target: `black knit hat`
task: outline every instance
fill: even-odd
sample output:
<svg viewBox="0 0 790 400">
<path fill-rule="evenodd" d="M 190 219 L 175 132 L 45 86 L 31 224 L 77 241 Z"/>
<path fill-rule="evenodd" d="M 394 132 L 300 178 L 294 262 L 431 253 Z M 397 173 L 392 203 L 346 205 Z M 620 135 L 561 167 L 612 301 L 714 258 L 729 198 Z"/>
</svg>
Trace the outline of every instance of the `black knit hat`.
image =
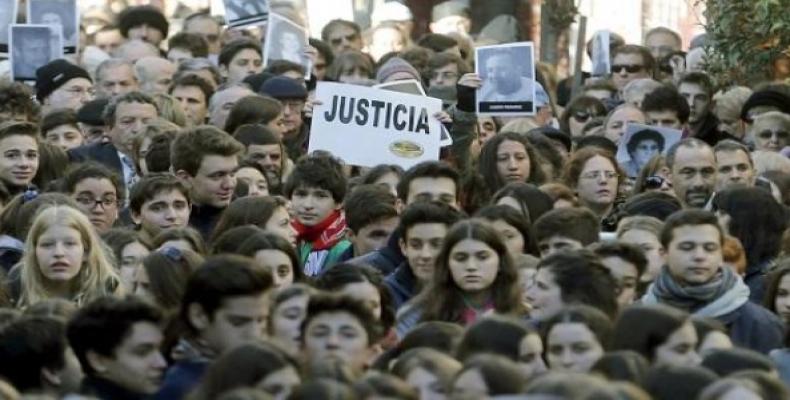
<svg viewBox="0 0 790 400">
<path fill-rule="evenodd" d="M 307 98 L 308 93 L 303 84 L 296 80 L 285 76 L 276 76 L 265 81 L 262 85 L 259 90 L 260 93 L 277 99 L 301 99 L 303 100 Z"/>
<path fill-rule="evenodd" d="M 741 119 L 745 121 L 747 119 L 749 110 L 755 107 L 762 106 L 770 106 L 778 108 L 782 113 L 790 114 L 790 96 L 778 91 L 772 90 L 761 90 L 753 93 L 744 104 L 741 110 Z"/>
<path fill-rule="evenodd" d="M 94 126 L 101 126 L 105 125 L 105 121 L 103 118 L 103 112 L 109 102 L 109 98 L 100 98 L 93 100 L 86 103 L 78 110 L 77 115 L 78 122 Z"/>
<path fill-rule="evenodd" d="M 41 67 L 36 70 L 36 97 L 40 103 L 53 92 L 70 80 L 76 78 L 84 78 L 92 82 L 92 79 L 86 70 L 63 59 L 58 59 L 50 62 Z"/>
<path fill-rule="evenodd" d="M 162 33 L 163 37 L 167 37 L 169 29 L 169 24 L 163 13 L 155 7 L 149 6 L 137 6 L 125 9 L 118 17 L 118 23 L 120 31 L 123 37 L 128 37 L 128 32 L 130 29 L 143 24 L 146 24 L 157 29 Z"/>
</svg>

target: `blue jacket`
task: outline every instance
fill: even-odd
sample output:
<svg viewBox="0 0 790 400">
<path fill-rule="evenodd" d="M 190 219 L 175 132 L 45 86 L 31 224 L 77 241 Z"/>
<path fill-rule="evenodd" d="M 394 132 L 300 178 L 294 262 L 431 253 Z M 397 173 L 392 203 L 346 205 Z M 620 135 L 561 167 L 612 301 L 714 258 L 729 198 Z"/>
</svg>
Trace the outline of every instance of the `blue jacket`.
<svg viewBox="0 0 790 400">
<path fill-rule="evenodd" d="M 734 311 L 716 318 L 728 328 L 733 343 L 737 346 L 748 348 L 766 354 L 772 350 L 783 347 L 785 329 L 781 320 L 771 312 L 763 307 L 748 300 L 740 307 Z"/>
<path fill-rule="evenodd" d="M 153 398 L 153 400 L 180 400 L 186 398 L 189 393 L 199 385 L 210 362 L 204 359 L 185 359 L 176 362 L 168 370 L 165 375 L 163 384 L 159 391 Z"/>
<path fill-rule="evenodd" d="M 406 260 L 398 266 L 393 273 L 392 273 L 385 278 L 384 283 L 389 290 L 392 296 L 394 310 L 400 309 L 402 305 L 415 296 L 416 292 L 417 281 L 412 271 L 410 266 Z"/>
<path fill-rule="evenodd" d="M 372 266 L 381 272 L 383 276 L 389 275 L 402 263 L 406 260 L 400 249 L 398 242 L 401 236 L 400 232 L 397 228 L 390 236 L 385 247 L 370 253 L 348 260 L 352 264 Z"/>
</svg>

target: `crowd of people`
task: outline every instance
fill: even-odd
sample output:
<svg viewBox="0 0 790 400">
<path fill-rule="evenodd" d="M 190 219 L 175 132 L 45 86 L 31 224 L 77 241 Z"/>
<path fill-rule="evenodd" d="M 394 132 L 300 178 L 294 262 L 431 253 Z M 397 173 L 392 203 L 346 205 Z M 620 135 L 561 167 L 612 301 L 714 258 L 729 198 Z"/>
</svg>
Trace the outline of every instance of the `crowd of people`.
<svg viewBox="0 0 790 400">
<path fill-rule="evenodd" d="M 0 398 L 169 399 L 478 399 L 505 396 L 528 399 L 790 399 L 790 225 L 790 84 L 774 80 L 743 87 L 717 81 L 706 72 L 704 38 L 695 39 L 687 50 L 678 34 L 663 26 L 648 30 L 643 43 L 628 43 L 609 31 L 611 74 L 584 77 L 582 88 L 557 77 L 553 65 L 535 64 L 536 114 L 525 117 L 495 117 L 476 113 L 476 94 L 487 83 L 474 73 L 474 47 L 520 41 L 515 16 L 500 15 L 479 33 L 471 34 L 472 16 L 464 0 L 450 0 L 434 6 L 430 33 L 412 39 L 411 9 L 398 2 L 385 2 L 365 31 L 352 21 L 334 19 L 303 50 L 311 70 L 292 60 L 263 60 L 260 27 L 229 29 L 205 10 L 187 16 L 176 33 L 161 10 L 151 6 L 127 7 L 112 24 L 82 31 L 79 56 L 51 61 L 35 71 L 35 85 L 0 80 Z M 322 81 L 368 86 L 414 79 L 445 106 L 437 116 L 453 140 L 436 159 L 408 168 L 384 164 L 373 167 L 350 166 L 326 151 L 307 152 L 316 85 Z M 619 163 L 615 155 L 630 123 L 676 129 L 683 137 L 673 145 L 644 129 L 626 147 L 632 162 Z M 299 11 L 281 4 L 271 8 L 300 25 Z"/>
</svg>

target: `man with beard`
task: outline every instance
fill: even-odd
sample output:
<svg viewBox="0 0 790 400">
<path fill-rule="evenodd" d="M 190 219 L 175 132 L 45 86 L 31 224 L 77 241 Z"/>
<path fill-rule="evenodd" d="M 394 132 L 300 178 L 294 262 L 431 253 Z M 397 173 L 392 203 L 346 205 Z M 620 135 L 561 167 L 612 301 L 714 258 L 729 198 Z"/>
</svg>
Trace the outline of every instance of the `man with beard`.
<svg viewBox="0 0 790 400">
<path fill-rule="evenodd" d="M 695 138 L 688 138 L 682 140 L 671 147 L 668 151 L 666 158 L 667 165 L 670 170 L 670 175 L 674 190 L 684 209 L 695 208 L 705 208 L 713 192 L 716 181 L 716 159 L 712 148 L 702 141 Z"/>
<path fill-rule="evenodd" d="M 488 57 L 485 63 L 485 82 L 483 86 L 480 100 L 486 102 L 496 102 L 529 101 L 534 98 L 534 80 L 521 76 L 521 72 L 518 66 L 523 63 L 523 60 L 517 60 L 514 53 L 510 51 L 498 51 Z"/>
</svg>

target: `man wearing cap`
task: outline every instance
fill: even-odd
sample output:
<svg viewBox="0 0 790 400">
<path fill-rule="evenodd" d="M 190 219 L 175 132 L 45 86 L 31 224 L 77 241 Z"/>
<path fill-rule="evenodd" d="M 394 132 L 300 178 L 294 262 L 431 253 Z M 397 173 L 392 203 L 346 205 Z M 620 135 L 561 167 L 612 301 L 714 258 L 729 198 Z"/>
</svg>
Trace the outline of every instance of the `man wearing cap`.
<svg viewBox="0 0 790 400">
<path fill-rule="evenodd" d="M 109 98 L 99 98 L 86 103 L 77 111 L 77 118 L 81 132 L 85 138 L 85 145 L 97 143 L 110 140 L 106 137 L 108 129 L 102 116 L 105 108 L 109 102 Z"/>
<path fill-rule="evenodd" d="M 786 114 L 790 114 L 790 96 L 778 91 L 769 89 L 764 89 L 755 92 L 749 97 L 742 107 L 741 112 L 741 119 L 745 125 L 745 131 L 749 132 L 756 117 L 762 114 L 772 111 L 779 111 Z"/>
<path fill-rule="evenodd" d="M 260 88 L 260 93 L 274 98 L 280 101 L 283 105 L 283 121 L 286 130 L 283 136 L 283 143 L 286 147 L 290 159 L 296 160 L 306 153 L 309 134 L 309 126 L 305 124 L 302 118 L 302 113 L 308 94 L 306 89 L 302 83 L 290 78 L 283 76 L 277 76 L 267 80 Z"/>
<path fill-rule="evenodd" d="M 126 8 L 119 16 L 119 28 L 124 38 L 131 39 L 140 39 L 159 47 L 160 42 L 167 36 L 169 28 L 169 24 L 162 12 L 154 7 L 148 6 L 139 6 Z"/>
<path fill-rule="evenodd" d="M 53 108 L 68 108 L 76 111 L 84 104 L 93 98 L 94 92 L 92 79 L 86 70 L 63 59 L 57 59 L 39 68 L 36 72 L 36 96 L 38 100 L 44 107 L 44 114 Z"/>
<path fill-rule="evenodd" d="M 455 0 L 451 0 L 435 5 L 432 10 L 432 21 L 429 26 L 432 33 L 444 34 L 457 33 L 468 36 L 471 28 L 471 21 L 468 6 L 463 1 Z"/>
</svg>

